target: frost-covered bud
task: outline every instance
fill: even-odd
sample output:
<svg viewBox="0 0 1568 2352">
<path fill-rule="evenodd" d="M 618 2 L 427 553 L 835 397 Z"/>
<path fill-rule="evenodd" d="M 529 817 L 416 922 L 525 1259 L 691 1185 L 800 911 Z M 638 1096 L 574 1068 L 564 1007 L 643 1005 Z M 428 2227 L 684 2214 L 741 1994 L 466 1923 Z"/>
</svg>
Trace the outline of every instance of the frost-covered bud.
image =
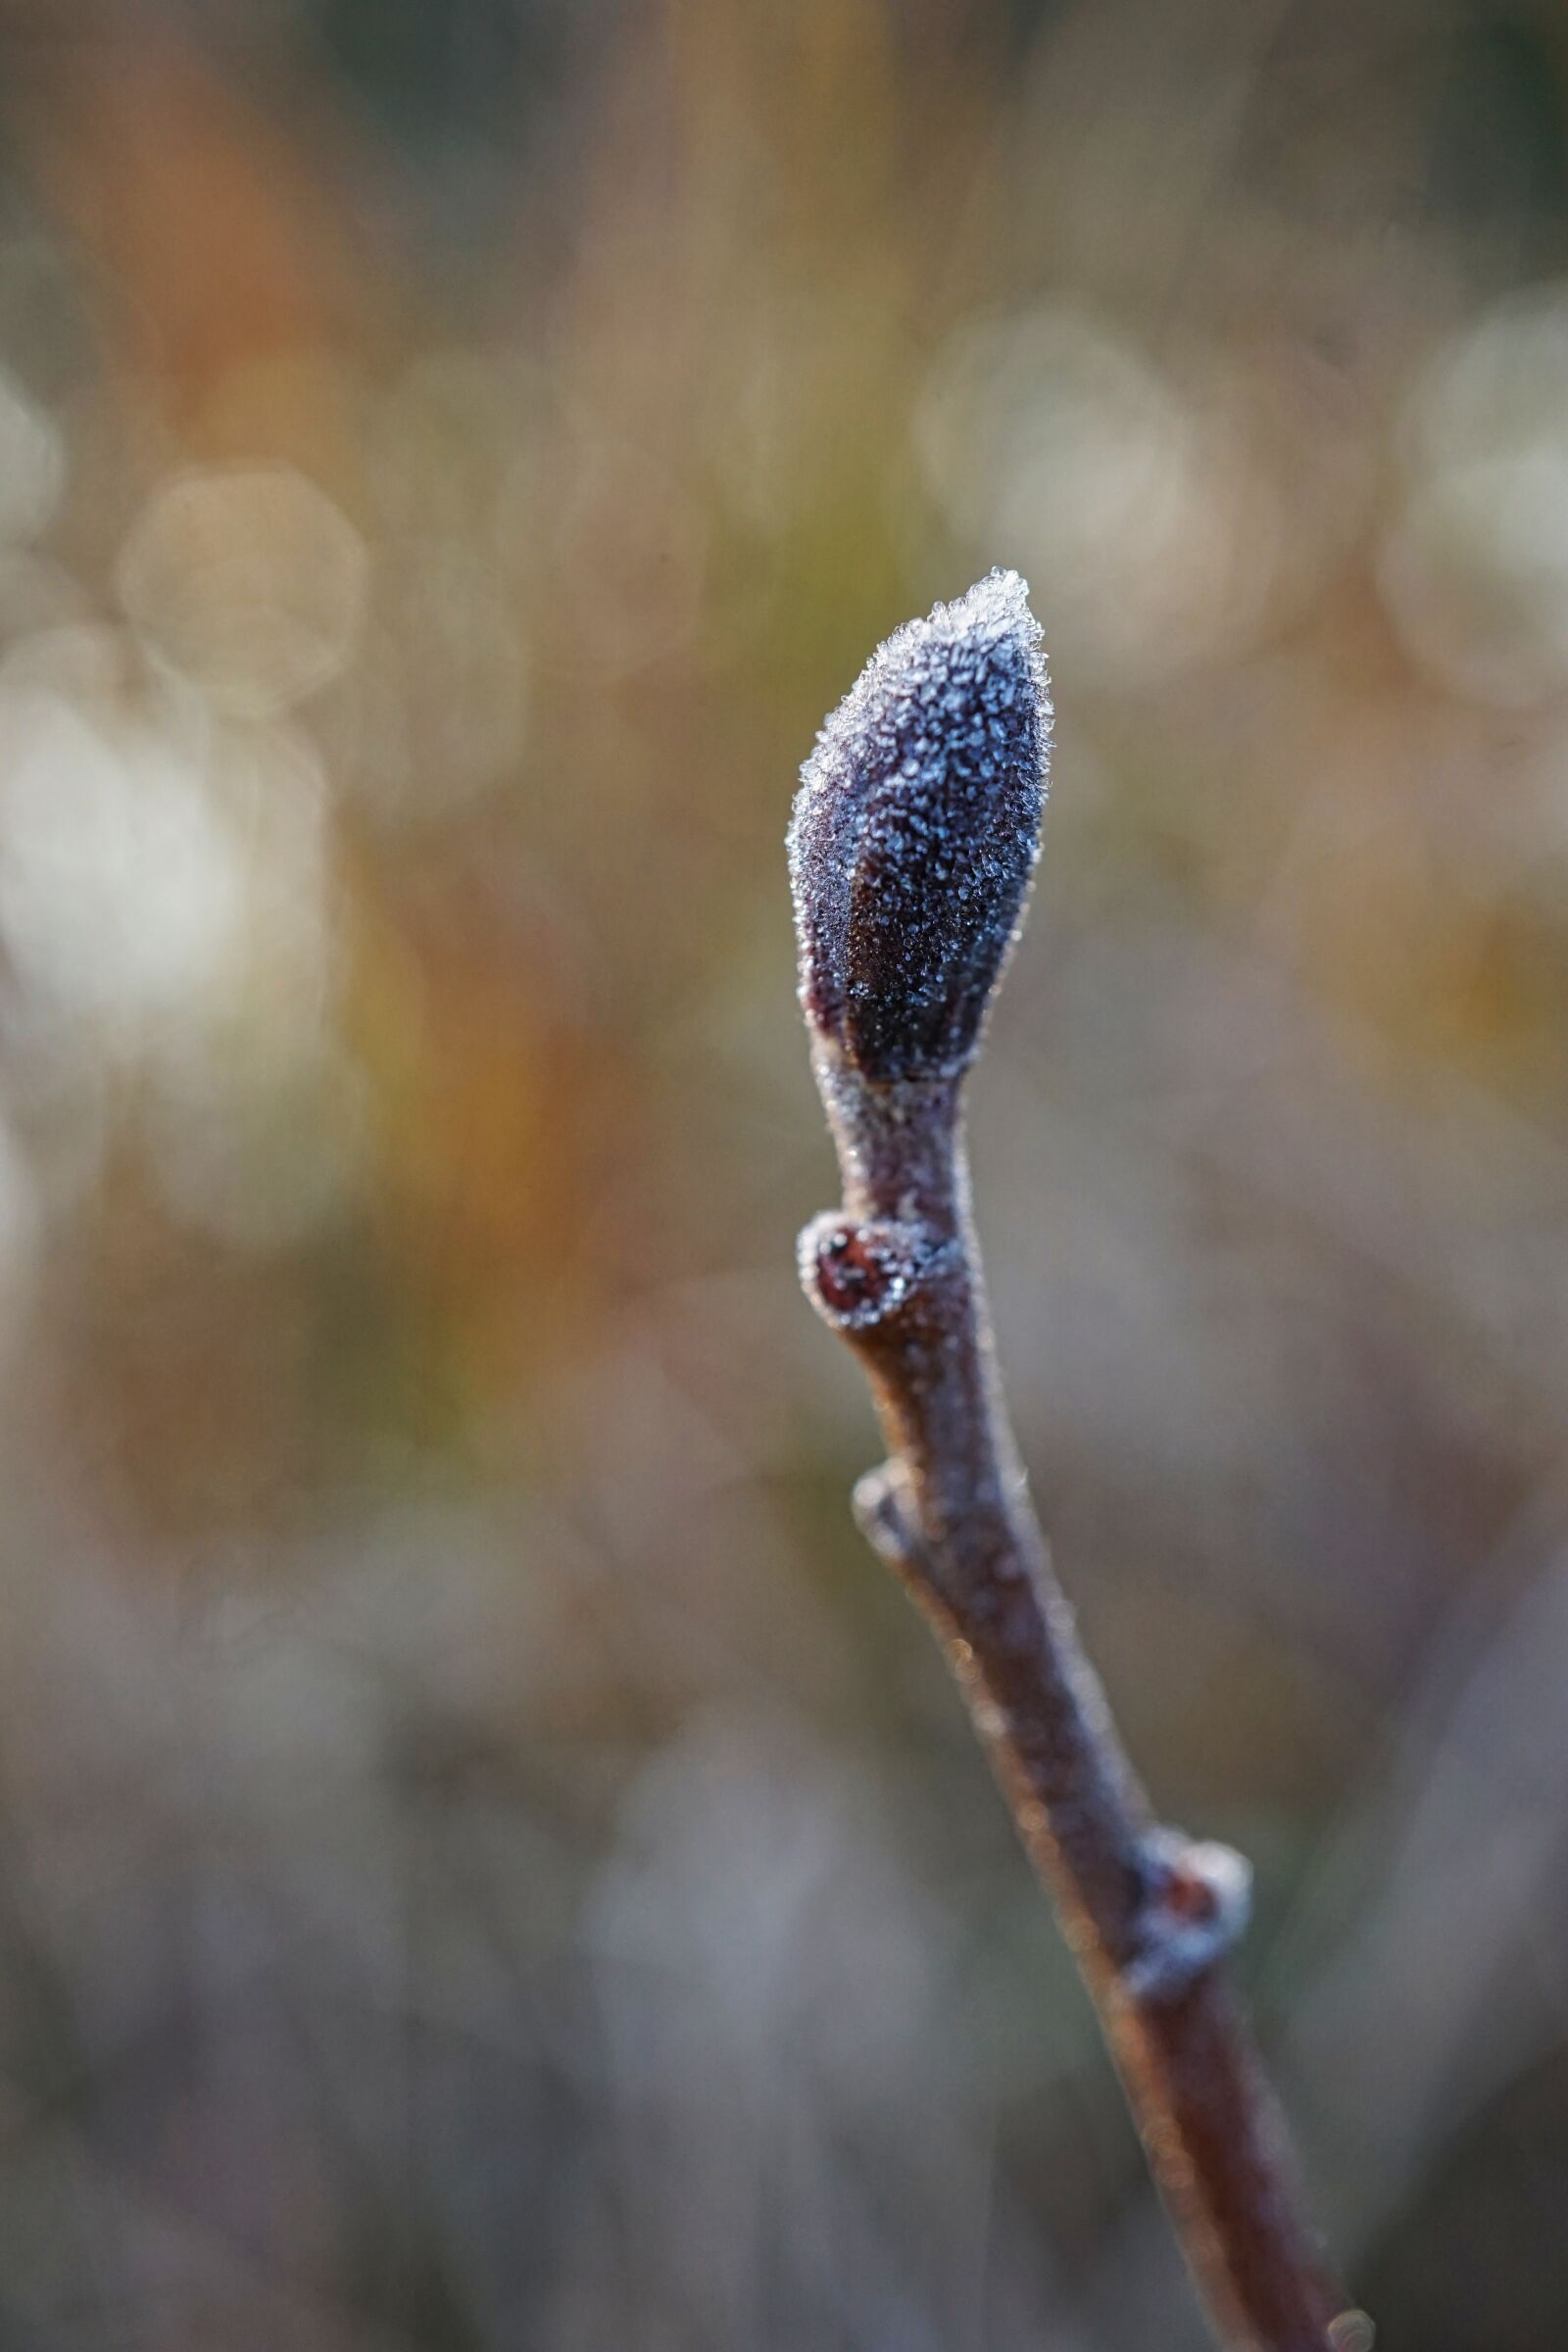
<svg viewBox="0 0 1568 2352">
<path fill-rule="evenodd" d="M 956 1075 L 975 1052 L 984 1014 L 1015 934 L 1038 850 L 1050 746 L 1051 706 L 1037 624 L 1018 574 L 995 570 L 959 599 L 901 627 L 882 645 L 820 733 L 795 804 L 788 844 L 801 953 L 801 997 L 809 1024 L 867 1078 L 877 1082 Z"/>
<path fill-rule="evenodd" d="M 896 1221 L 856 1222 L 830 1211 L 814 1220 L 801 1235 L 798 1247 L 802 1284 L 826 1320 L 843 1331 L 865 1331 L 884 1323 L 907 1302 L 927 1278 L 942 1267 L 943 1250 L 923 1227 Z"/>
</svg>

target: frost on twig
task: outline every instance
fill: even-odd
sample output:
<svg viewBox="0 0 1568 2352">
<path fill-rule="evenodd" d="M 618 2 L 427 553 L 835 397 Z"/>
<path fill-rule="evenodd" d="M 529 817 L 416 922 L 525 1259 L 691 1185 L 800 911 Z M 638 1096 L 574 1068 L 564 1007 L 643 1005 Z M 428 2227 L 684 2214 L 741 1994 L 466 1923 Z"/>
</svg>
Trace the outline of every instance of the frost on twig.
<svg viewBox="0 0 1568 2352">
<path fill-rule="evenodd" d="M 1223 1959 L 1247 1923 L 1251 1874 L 1241 1855 L 1154 1824 L 1057 1585 L 1005 1416 L 969 1200 L 961 1118 L 963 1083 L 1021 920 L 1038 851 L 1053 719 L 1038 630 L 1017 575 L 995 571 L 960 598 L 895 631 L 825 724 L 804 771 L 788 840 L 800 945 L 801 999 L 843 1178 L 843 1206 L 814 1220 L 800 1238 L 801 1278 L 819 1313 L 857 1353 L 871 1386 L 890 1458 L 858 1485 L 855 1511 L 869 1542 L 901 1578 L 937 1632 L 1030 1856 L 1053 1896 L 1102 2021 L 1172 2221 L 1223 2342 L 1256 2352 L 1324 2352 L 1344 2304 L 1301 2211 L 1284 2132 L 1224 1977 Z"/>
</svg>

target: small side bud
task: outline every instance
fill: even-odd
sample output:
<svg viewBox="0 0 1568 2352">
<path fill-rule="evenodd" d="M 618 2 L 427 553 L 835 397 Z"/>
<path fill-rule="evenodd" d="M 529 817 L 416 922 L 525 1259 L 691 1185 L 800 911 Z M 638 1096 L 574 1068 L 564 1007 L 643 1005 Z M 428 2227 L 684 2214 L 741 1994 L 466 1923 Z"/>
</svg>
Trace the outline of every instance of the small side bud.
<svg viewBox="0 0 1568 2352">
<path fill-rule="evenodd" d="M 1252 1868 L 1236 1850 L 1213 1840 L 1193 1840 L 1180 1831 L 1162 1827 L 1150 1833 L 1145 1844 L 1143 1891 L 1137 1952 L 1122 1973 L 1128 1990 L 1137 1998 L 1170 1999 L 1184 1991 L 1221 1958 L 1243 1935 L 1250 1912 Z"/>
<path fill-rule="evenodd" d="M 848 1331 L 872 1329 L 903 1305 L 931 1267 L 935 1253 L 930 1237 L 922 1227 L 889 1221 L 857 1223 L 831 1211 L 808 1224 L 799 1240 L 799 1258 L 803 1285 L 822 1315 L 835 1328 Z"/>
<path fill-rule="evenodd" d="M 907 1474 L 900 1463 L 889 1460 L 862 1474 L 855 1486 L 852 1500 L 853 1515 L 863 1536 L 880 1557 L 904 1573 L 913 1566 L 926 1567 L 924 1547 L 915 1527 L 913 1511 L 906 1494 Z"/>
<path fill-rule="evenodd" d="M 870 1081 L 951 1077 L 969 1062 L 1019 922 L 1038 851 L 1049 760 L 1051 707 L 1038 628 L 1018 574 L 995 570 L 959 599 L 901 627 L 883 644 L 818 736 L 795 804 L 788 843 L 801 955 L 801 999 L 812 1029 Z"/>
</svg>

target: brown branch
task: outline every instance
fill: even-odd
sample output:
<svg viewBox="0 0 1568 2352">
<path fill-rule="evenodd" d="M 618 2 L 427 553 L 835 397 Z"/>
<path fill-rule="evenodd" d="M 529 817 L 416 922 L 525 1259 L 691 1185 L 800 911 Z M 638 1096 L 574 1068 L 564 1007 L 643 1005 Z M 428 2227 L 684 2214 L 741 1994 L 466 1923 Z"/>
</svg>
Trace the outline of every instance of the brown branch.
<svg viewBox="0 0 1568 2352">
<path fill-rule="evenodd" d="M 969 1200 L 961 1090 L 1033 865 L 1050 709 L 1021 583 L 997 577 L 890 641 L 823 733 L 797 808 L 792 848 L 813 1064 L 842 1165 L 845 1203 L 802 1234 L 802 1278 L 824 1318 L 849 1342 L 868 1376 L 891 1457 L 856 1494 L 860 1525 L 931 1622 L 1093 1997 L 1178 2239 L 1223 2343 L 1254 2352 L 1365 2352 L 1370 2325 L 1348 2311 L 1302 2208 L 1285 2133 L 1220 1963 L 1246 1921 L 1250 1873 L 1239 1855 L 1156 1825 L 1081 1645 L 1031 1502 L 1003 1401 Z"/>
</svg>

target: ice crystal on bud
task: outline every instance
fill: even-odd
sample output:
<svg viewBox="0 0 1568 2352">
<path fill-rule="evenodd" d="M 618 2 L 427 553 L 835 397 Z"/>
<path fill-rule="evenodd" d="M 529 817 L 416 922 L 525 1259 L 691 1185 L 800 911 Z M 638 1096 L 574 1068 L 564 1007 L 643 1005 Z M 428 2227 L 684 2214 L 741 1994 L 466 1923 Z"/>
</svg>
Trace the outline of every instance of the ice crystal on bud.
<svg viewBox="0 0 1568 2352">
<path fill-rule="evenodd" d="M 809 1023 L 871 1081 L 955 1075 L 973 1055 L 986 1009 L 1016 932 L 1037 854 L 1050 750 L 1051 707 L 1037 625 L 1019 575 L 998 569 L 954 602 L 899 628 L 880 648 L 824 727 L 806 765 L 790 827 L 790 860 L 801 951 L 801 996 Z"/>
</svg>

